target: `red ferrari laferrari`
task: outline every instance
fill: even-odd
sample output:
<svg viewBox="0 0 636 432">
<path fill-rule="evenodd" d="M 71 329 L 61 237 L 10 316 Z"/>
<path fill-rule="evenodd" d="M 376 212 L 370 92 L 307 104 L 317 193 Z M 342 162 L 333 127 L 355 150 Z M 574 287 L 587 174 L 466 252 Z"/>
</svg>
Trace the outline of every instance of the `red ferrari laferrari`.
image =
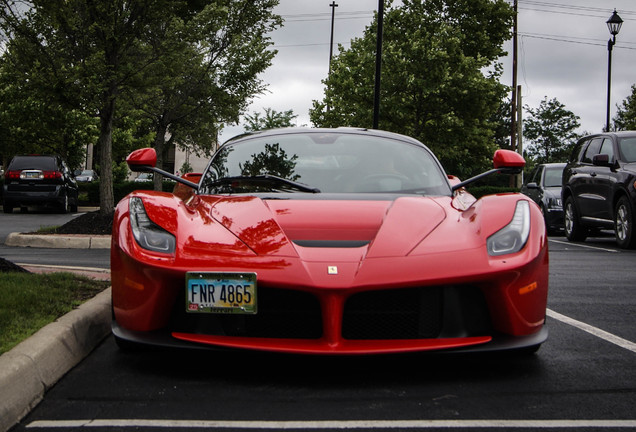
<svg viewBox="0 0 636 432">
<path fill-rule="evenodd" d="M 126 160 L 133 171 L 154 171 L 179 182 L 172 193 L 139 190 L 126 196 L 116 207 L 111 248 L 113 333 L 120 347 L 143 344 L 182 347 L 233 348 L 307 354 L 368 354 L 438 351 L 536 350 L 547 338 L 545 320 L 548 285 L 548 256 L 546 230 L 539 208 L 524 195 L 514 193 L 491 195 L 475 200 L 464 186 L 492 172 L 516 173 L 526 164 L 519 154 L 501 149 L 495 153 L 493 170 L 462 182 L 446 173 L 428 147 L 410 137 L 375 130 L 340 128 L 336 129 L 284 129 L 253 133 L 232 139 L 219 148 L 202 174 L 176 177 L 155 167 L 157 157 L 153 149 L 136 150 Z"/>
</svg>

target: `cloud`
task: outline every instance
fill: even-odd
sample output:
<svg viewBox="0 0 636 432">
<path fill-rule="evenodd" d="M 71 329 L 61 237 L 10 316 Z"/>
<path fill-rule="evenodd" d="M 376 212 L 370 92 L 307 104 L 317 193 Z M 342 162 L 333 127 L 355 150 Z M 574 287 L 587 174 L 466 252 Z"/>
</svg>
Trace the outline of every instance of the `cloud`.
<svg viewBox="0 0 636 432">
<path fill-rule="evenodd" d="M 598 132 L 604 127 L 607 91 L 607 42 L 610 36 L 605 22 L 615 7 L 624 22 L 613 51 L 611 105 L 612 117 L 616 112 L 616 105 L 622 102 L 631 92 L 631 87 L 636 81 L 636 4 L 631 0 L 615 0 L 609 4 L 595 0 L 566 0 L 552 1 L 518 0 L 519 9 L 518 22 L 519 37 L 517 83 L 522 86 L 523 104 L 535 108 L 544 97 L 556 98 L 581 119 L 581 131 Z M 327 76 L 328 70 L 331 27 L 331 0 L 282 0 L 276 10 L 286 21 L 284 26 L 271 35 L 278 53 L 271 68 L 261 77 L 269 86 L 269 91 L 253 100 L 247 113 L 270 108 L 280 111 L 292 109 L 298 116 L 298 125 L 309 124 L 308 112 L 314 99 L 323 99 L 322 81 Z M 379 0 L 339 0 L 335 11 L 334 42 L 334 56 L 340 43 L 347 47 L 353 37 L 361 37 L 366 26 L 370 24 Z M 507 85 L 512 85 L 512 42 L 508 41 L 505 46 L 510 55 L 501 59 L 504 69 L 501 81 Z M 221 141 L 243 131 L 240 126 L 224 129 Z"/>
</svg>

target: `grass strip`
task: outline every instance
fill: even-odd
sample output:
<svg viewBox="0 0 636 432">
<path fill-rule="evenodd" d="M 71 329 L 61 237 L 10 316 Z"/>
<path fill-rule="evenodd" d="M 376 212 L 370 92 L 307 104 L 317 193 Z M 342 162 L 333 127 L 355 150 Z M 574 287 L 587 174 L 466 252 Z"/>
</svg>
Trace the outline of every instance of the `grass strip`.
<svg viewBox="0 0 636 432">
<path fill-rule="evenodd" d="M 98 280 L 66 272 L 40 274 L 7 272 L 0 274 L 0 354 L 8 351 L 43 327 L 69 312 L 108 287 L 111 282 Z"/>
</svg>

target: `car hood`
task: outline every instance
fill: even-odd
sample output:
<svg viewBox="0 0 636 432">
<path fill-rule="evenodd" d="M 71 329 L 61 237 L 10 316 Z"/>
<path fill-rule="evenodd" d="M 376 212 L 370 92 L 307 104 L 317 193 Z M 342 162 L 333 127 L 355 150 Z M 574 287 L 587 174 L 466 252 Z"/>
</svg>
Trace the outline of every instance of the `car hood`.
<svg viewBox="0 0 636 432">
<path fill-rule="evenodd" d="M 554 198 L 560 198 L 561 196 L 562 189 L 561 185 L 556 187 L 546 187 L 545 189 L 545 193 L 547 197 Z"/>
<path fill-rule="evenodd" d="M 636 174 L 636 162 L 632 162 L 634 163 L 629 163 L 623 166 L 623 169 L 627 171 L 629 171 Z"/>
<path fill-rule="evenodd" d="M 262 200 L 256 197 L 229 197 L 217 201 L 211 206 L 210 215 L 257 254 L 292 255 L 309 254 L 306 249 L 320 249 L 333 248 L 344 250 L 367 246 L 366 257 L 395 256 L 405 256 L 446 219 L 446 210 L 433 199 L 418 197 L 401 197 L 394 200 L 356 200 L 350 201 L 332 200 Z"/>
</svg>

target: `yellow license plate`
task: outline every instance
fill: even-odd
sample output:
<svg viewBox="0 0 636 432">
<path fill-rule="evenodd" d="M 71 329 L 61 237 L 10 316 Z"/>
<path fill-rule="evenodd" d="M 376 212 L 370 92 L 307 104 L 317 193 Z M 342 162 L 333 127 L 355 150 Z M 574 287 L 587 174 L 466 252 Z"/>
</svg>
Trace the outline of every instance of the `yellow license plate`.
<svg viewBox="0 0 636 432">
<path fill-rule="evenodd" d="M 186 272 L 186 312 L 193 313 L 251 314 L 257 314 L 257 286 L 255 273 L 223 272 Z"/>
</svg>

